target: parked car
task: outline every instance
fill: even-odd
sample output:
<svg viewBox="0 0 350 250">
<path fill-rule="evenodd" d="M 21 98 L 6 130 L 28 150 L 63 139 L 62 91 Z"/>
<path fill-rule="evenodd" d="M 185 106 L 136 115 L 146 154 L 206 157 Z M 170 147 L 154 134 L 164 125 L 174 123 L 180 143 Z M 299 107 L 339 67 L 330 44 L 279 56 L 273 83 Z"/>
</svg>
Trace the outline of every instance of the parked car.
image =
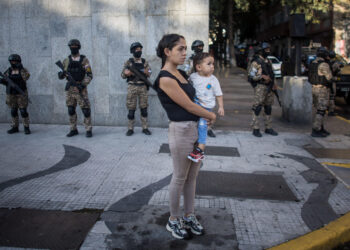
<svg viewBox="0 0 350 250">
<path fill-rule="evenodd" d="M 281 72 L 281 68 L 282 62 L 278 60 L 275 56 L 268 56 L 268 59 L 271 61 L 273 70 L 274 72 L 275 77 L 277 78 L 281 78 L 282 76 Z"/>
</svg>

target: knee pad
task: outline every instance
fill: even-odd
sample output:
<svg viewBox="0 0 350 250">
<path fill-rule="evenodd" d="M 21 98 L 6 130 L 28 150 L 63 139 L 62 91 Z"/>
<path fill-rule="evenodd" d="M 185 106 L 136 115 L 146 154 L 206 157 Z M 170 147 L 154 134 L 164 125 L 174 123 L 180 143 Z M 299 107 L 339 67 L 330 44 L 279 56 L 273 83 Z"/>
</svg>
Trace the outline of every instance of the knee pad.
<svg viewBox="0 0 350 250">
<path fill-rule="evenodd" d="M 252 109 L 254 112 L 257 117 L 260 113 L 262 108 L 262 105 L 258 105 L 258 106 L 252 108 Z"/>
<path fill-rule="evenodd" d="M 76 114 L 75 107 L 73 106 L 68 106 L 68 113 L 71 117 L 72 116 Z"/>
<path fill-rule="evenodd" d="M 265 107 L 264 105 L 264 111 L 266 115 L 271 115 L 272 111 L 272 107 L 270 105 L 266 105 Z"/>
<path fill-rule="evenodd" d="M 322 115 L 320 116 L 325 116 L 325 110 L 317 110 L 317 114 Z"/>
<path fill-rule="evenodd" d="M 142 118 L 143 117 L 147 117 L 148 116 L 147 109 L 148 108 L 142 108 L 144 109 L 140 109 L 141 113 Z"/>
<path fill-rule="evenodd" d="M 18 115 L 18 109 L 16 108 L 11 108 L 11 116 L 13 117 L 17 117 Z"/>
<path fill-rule="evenodd" d="M 83 108 L 82 111 L 85 118 L 89 118 L 91 114 L 91 109 L 89 108 Z"/>
<path fill-rule="evenodd" d="M 129 120 L 134 120 L 135 116 L 135 110 L 129 110 L 128 116 L 127 116 Z"/>
<path fill-rule="evenodd" d="M 27 108 L 21 108 L 20 111 L 22 118 L 24 118 L 28 117 L 28 113 L 26 109 Z"/>
</svg>

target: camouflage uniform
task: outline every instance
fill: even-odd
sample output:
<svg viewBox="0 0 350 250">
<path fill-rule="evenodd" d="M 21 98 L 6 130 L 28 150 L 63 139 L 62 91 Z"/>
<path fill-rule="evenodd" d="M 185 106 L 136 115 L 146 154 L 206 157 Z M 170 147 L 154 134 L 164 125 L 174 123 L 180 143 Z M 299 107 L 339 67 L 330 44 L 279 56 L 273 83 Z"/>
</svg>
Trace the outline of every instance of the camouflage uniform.
<svg viewBox="0 0 350 250">
<path fill-rule="evenodd" d="M 141 80 L 133 77 L 133 76 L 129 77 L 124 74 L 124 70 L 133 65 L 132 61 L 133 59 L 135 64 L 139 64 L 143 63 L 144 72 L 151 72 L 150 66 L 146 60 L 142 58 L 136 59 L 138 58 L 131 58 L 125 62 L 122 71 L 121 76 L 123 79 L 127 79 L 128 85 L 128 90 L 127 95 L 126 106 L 129 111 L 128 118 L 128 129 L 133 131 L 135 122 L 134 116 L 137 106 L 137 100 L 139 103 L 139 107 L 141 111 L 141 121 L 143 130 L 148 128 L 147 116 L 148 116 L 147 112 L 148 102 L 148 88 L 146 84 Z"/>
<path fill-rule="evenodd" d="M 271 107 L 274 102 L 274 95 L 271 89 L 268 93 L 269 83 L 265 84 L 262 81 L 262 67 L 260 63 L 256 60 L 252 61 L 252 62 L 248 71 L 250 76 L 251 76 L 253 81 L 258 83 L 254 89 L 254 96 L 252 110 L 253 110 L 252 117 L 252 129 L 259 129 L 259 115 L 262 108 L 264 106 L 264 111 L 265 129 L 272 129 L 271 111 Z M 264 60 L 266 63 L 271 65 L 271 63 L 268 59 L 264 59 L 262 56 L 258 56 L 260 60 Z"/>
<path fill-rule="evenodd" d="M 24 127 L 29 127 L 29 115 L 26 110 L 28 106 L 28 92 L 26 86 L 26 81 L 29 79 L 30 75 L 27 69 L 23 68 L 21 68 L 20 70 L 19 68 L 20 74 L 24 82 L 24 86 L 20 87 L 23 91 L 24 89 L 25 95 L 22 95 L 18 93 L 10 87 L 8 85 L 7 90 L 7 92 L 6 103 L 9 107 L 11 110 L 12 122 L 12 127 L 17 128 L 19 125 L 18 109 L 19 109 L 23 120 L 23 123 Z M 4 72 L 4 73 L 7 77 L 11 78 L 11 74 L 18 74 L 18 68 L 16 71 L 9 68 L 9 69 Z"/>
<path fill-rule="evenodd" d="M 323 83 L 320 82 L 312 85 L 313 104 L 317 111 L 314 120 L 313 125 L 313 129 L 317 131 L 320 131 L 323 127 L 324 120 L 324 116 L 328 106 L 329 100 L 329 89 L 327 85 Z M 323 77 L 324 76 L 327 82 L 331 84 L 332 77 L 332 73 L 329 65 L 323 58 L 319 57 L 317 57 L 312 63 L 312 64 L 316 63 L 318 64 L 317 73 L 319 77 Z M 311 71 L 310 74 L 312 73 Z"/>
<path fill-rule="evenodd" d="M 69 110 L 69 115 L 70 127 L 71 131 L 77 129 L 77 115 L 75 111 L 77 104 L 80 106 L 84 115 L 84 123 L 86 131 L 91 131 L 92 129 L 91 115 L 90 102 L 88 96 L 87 86 L 91 81 L 93 77 L 92 73 L 91 66 L 88 59 L 85 56 L 81 55 L 75 58 L 71 57 L 73 62 L 78 62 L 83 57 L 81 64 L 85 71 L 85 75 L 82 81 L 77 81 L 78 84 L 82 84 L 84 87 L 80 94 L 78 88 L 74 86 L 70 86 L 67 82 L 66 91 L 66 104 Z M 68 71 L 70 60 L 68 56 L 63 62 L 63 64 L 65 71 Z M 72 111 L 74 107 L 74 112 Z"/>
</svg>

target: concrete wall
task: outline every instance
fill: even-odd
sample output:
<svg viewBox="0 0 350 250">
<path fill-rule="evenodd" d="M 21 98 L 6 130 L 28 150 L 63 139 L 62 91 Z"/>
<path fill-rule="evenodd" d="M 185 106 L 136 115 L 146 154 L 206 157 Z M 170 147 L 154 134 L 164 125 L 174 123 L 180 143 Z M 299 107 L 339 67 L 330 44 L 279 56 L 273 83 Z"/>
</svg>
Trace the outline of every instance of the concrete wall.
<svg viewBox="0 0 350 250">
<path fill-rule="evenodd" d="M 302 124 L 311 124 L 312 120 L 312 85 L 308 81 L 308 77 L 284 76 L 283 79 L 282 105 L 282 115 L 284 119 L 290 122 Z"/>
<path fill-rule="evenodd" d="M 178 33 L 185 36 L 189 49 L 193 40 L 200 39 L 204 41 L 206 50 L 208 46 L 209 13 L 209 0 L 0 0 L 0 70 L 4 71 L 9 65 L 7 60 L 10 53 L 17 53 L 21 55 L 23 64 L 32 74 L 28 84 L 29 93 L 32 103 L 29 107 L 29 112 L 32 123 L 44 123 L 65 124 L 69 122 L 65 103 L 64 82 L 57 79 L 58 68 L 54 63 L 58 60 L 63 60 L 70 52 L 67 44 L 70 39 L 75 38 L 79 39 L 82 44 L 81 53 L 86 55 L 91 62 L 94 78 L 88 88 L 92 109 L 93 125 L 127 125 L 126 99 L 127 85 L 120 75 L 124 61 L 130 57 L 129 50 L 130 44 L 135 41 L 139 41 L 144 45 L 143 56 L 149 61 L 153 71 L 151 80 L 154 80 L 160 69 L 160 59 L 156 58 L 155 49 L 161 37 L 167 33 Z M 150 126 L 167 126 L 167 118 L 154 91 L 150 89 L 149 108 L 149 120 Z M 0 122 L 10 122 L 9 110 L 5 103 L 5 88 L 0 85 Z M 79 121 L 82 122 L 82 114 L 78 108 Z M 136 119 L 139 125 L 139 110 Z"/>
</svg>

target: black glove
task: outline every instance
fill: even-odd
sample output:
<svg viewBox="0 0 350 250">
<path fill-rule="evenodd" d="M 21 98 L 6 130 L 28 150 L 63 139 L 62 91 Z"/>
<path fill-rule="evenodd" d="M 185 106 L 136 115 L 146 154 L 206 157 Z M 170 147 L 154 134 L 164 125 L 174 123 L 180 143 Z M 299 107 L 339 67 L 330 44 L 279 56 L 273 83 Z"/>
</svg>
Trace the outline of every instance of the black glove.
<svg viewBox="0 0 350 250">
<path fill-rule="evenodd" d="M 7 86 L 7 82 L 4 78 L 0 77 L 0 84 L 4 84 L 3 85 Z"/>
<path fill-rule="evenodd" d="M 64 79 L 66 75 L 65 74 L 63 71 L 59 71 L 61 72 L 58 72 L 58 78 L 60 79 Z"/>
</svg>

